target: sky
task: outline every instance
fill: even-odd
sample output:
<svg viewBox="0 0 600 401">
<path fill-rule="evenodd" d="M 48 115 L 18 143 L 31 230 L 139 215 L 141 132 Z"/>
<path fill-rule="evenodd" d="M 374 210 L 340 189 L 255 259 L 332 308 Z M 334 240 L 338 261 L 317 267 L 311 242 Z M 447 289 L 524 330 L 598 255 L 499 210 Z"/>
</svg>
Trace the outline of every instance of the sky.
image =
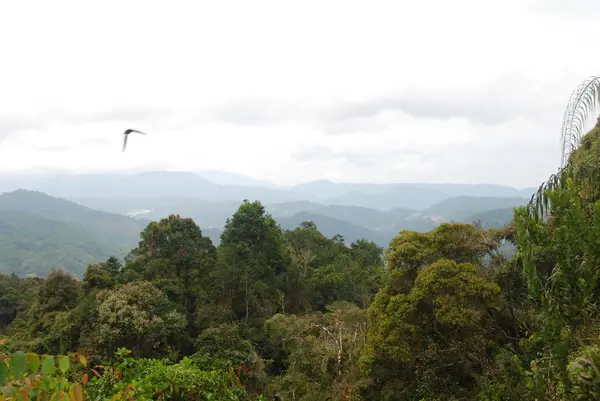
<svg viewBox="0 0 600 401">
<path fill-rule="evenodd" d="M 426 182 L 495 183 L 519 187 L 536 186 L 554 172 L 560 164 L 560 130 L 564 108 L 573 89 L 591 75 L 600 74 L 600 54 L 597 50 L 597 22 L 600 17 L 600 3 L 596 0 L 417 0 L 187 1 L 20 1 L 0 4 L 0 174 L 53 173 L 135 172 L 152 170 L 227 171 L 286 185 L 322 179 L 340 182 Z M 125 153 L 121 152 L 123 130 L 136 128 L 149 134 L 131 136 Z"/>
</svg>

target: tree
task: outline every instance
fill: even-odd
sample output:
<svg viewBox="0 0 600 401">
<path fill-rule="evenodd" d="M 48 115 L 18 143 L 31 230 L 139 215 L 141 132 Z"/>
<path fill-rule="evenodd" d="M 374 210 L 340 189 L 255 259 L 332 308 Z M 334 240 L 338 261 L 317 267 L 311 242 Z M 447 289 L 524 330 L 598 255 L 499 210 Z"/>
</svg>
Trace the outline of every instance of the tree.
<svg viewBox="0 0 600 401">
<path fill-rule="evenodd" d="M 200 227 L 190 218 L 182 218 L 178 215 L 170 215 L 157 222 L 151 222 L 141 234 L 141 240 L 137 248 L 130 253 L 123 274 L 124 281 L 144 280 L 149 281 L 163 292 L 172 301 L 180 306 L 181 312 L 185 313 L 190 326 L 188 328 L 189 337 L 185 342 L 186 353 L 192 352 L 193 340 L 197 335 L 200 329 L 196 324 L 198 320 L 196 315 L 203 305 L 210 304 L 216 298 L 218 289 L 213 280 L 216 264 L 216 249 L 209 238 L 202 235 Z M 109 268 L 115 262 L 104 264 Z"/>
<path fill-rule="evenodd" d="M 225 290 L 232 294 L 233 310 L 247 321 L 250 316 L 263 317 L 268 317 L 279 307 L 278 294 L 275 290 L 278 285 L 278 279 L 289 263 L 290 258 L 283 233 L 275 221 L 258 201 L 252 202 L 245 200 L 232 217 L 226 222 L 219 247 L 219 254 L 222 265 L 222 282 Z"/>
<path fill-rule="evenodd" d="M 403 231 L 391 241 L 387 260 L 388 268 L 402 271 L 408 290 L 417 276 L 418 270 L 440 259 L 445 258 L 460 262 L 467 262 L 478 266 L 482 265 L 482 257 L 494 253 L 498 247 L 498 243 L 493 232 L 482 230 L 470 224 L 458 223 L 447 223 L 439 226 L 430 232 L 422 233 Z"/>
<path fill-rule="evenodd" d="M 147 281 L 140 281 L 126 284 L 113 290 L 104 290 L 97 294 L 98 316 L 94 326 L 95 335 L 92 339 L 92 345 L 103 355 L 110 356 L 118 347 L 125 347 L 131 350 L 134 356 L 141 357 L 157 357 L 174 356 L 178 350 L 178 334 L 187 326 L 186 318 L 175 310 L 164 293 Z"/>
<path fill-rule="evenodd" d="M 357 362 L 362 348 L 366 341 L 368 322 L 366 310 L 349 303 L 340 302 L 328 306 L 326 313 L 314 313 L 301 316 L 277 314 L 265 322 L 265 331 L 272 345 L 280 348 L 284 357 L 282 373 L 272 385 L 272 389 L 293 399 L 306 400 L 360 400 L 359 387 L 361 383 L 361 376 Z"/>
<path fill-rule="evenodd" d="M 490 356 L 487 351 L 497 337 L 492 316 L 499 307 L 500 290 L 496 284 L 486 280 L 474 265 L 442 259 L 419 270 L 414 285 L 408 293 L 397 290 L 394 278 L 380 291 L 369 309 L 369 318 L 372 323 L 368 336 L 368 341 L 361 357 L 362 365 L 371 381 L 367 394 L 372 399 L 385 400 L 402 399 L 453 400 L 470 399 L 477 385 L 476 379 L 490 361 Z M 393 276 L 403 274 L 397 270 Z"/>
<path fill-rule="evenodd" d="M 22 290 L 22 284 L 19 278 L 14 274 L 9 275 L 0 275 L 0 332 L 7 327 L 16 318 L 20 302 L 23 298 Z"/>
<path fill-rule="evenodd" d="M 115 283 L 114 280 L 109 271 L 106 270 L 102 264 L 97 264 L 93 265 L 89 265 L 87 268 L 83 278 L 83 286 L 87 293 L 97 290 L 100 290 L 113 287 Z"/>
<path fill-rule="evenodd" d="M 24 314 L 23 319 L 14 327 L 11 333 L 17 341 L 21 341 L 26 347 L 42 353 L 63 353 L 75 346 L 78 342 L 79 328 L 70 313 L 76 306 L 81 294 L 81 283 L 64 271 L 55 269 L 40 284 L 28 310 Z"/>
<path fill-rule="evenodd" d="M 226 323 L 209 328 L 203 331 L 198 337 L 196 343 L 196 352 L 192 357 L 202 369 L 210 370 L 214 369 L 221 370 L 226 370 L 231 367 L 236 368 L 244 384 L 256 391 L 264 386 L 266 381 L 266 362 L 258 355 L 252 342 L 242 336 L 240 329 L 236 324 Z"/>
</svg>

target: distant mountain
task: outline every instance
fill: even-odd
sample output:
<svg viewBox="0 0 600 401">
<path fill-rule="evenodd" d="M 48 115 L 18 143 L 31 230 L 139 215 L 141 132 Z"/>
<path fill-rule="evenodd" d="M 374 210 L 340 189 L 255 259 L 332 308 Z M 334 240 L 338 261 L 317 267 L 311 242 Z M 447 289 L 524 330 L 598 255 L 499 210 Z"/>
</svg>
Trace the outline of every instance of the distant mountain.
<svg viewBox="0 0 600 401">
<path fill-rule="evenodd" d="M 354 242 L 362 238 L 368 239 L 375 242 L 380 246 L 385 247 L 389 246 L 390 238 L 360 226 L 348 222 L 323 215 L 306 212 L 301 212 L 289 217 L 275 217 L 276 221 L 285 229 L 293 229 L 299 226 L 302 222 L 309 221 L 314 222 L 321 233 L 328 237 L 332 237 L 338 233 L 343 236 L 347 244 Z"/>
<path fill-rule="evenodd" d="M 329 205 L 313 209 L 312 213 L 320 214 L 341 220 L 347 221 L 353 224 L 368 228 L 372 230 L 382 229 L 387 230 L 395 224 L 394 218 L 392 219 L 390 214 L 382 211 L 365 207 L 356 206 L 334 205 Z"/>
<path fill-rule="evenodd" d="M 386 192 L 396 184 L 365 184 L 343 183 L 335 183 L 329 180 L 319 180 L 293 186 L 292 190 L 296 193 L 307 198 L 316 198 L 323 201 L 336 199 L 343 196 L 348 193 L 355 192 L 373 195 L 375 195 Z"/>
<path fill-rule="evenodd" d="M 328 203 L 351 206 L 361 206 L 385 211 L 400 207 L 417 210 L 429 207 L 449 197 L 448 195 L 441 191 L 434 189 L 417 187 L 409 185 L 396 185 L 388 187 L 380 192 L 364 192 L 356 190 L 349 192 L 335 198 L 328 199 Z"/>
<path fill-rule="evenodd" d="M 409 219 L 416 216 L 420 213 L 416 210 L 406 208 L 398 207 L 387 211 L 387 213 L 401 219 Z"/>
<path fill-rule="evenodd" d="M 134 198 L 138 199 L 153 198 L 192 198 L 213 201 L 236 201 L 260 199 L 264 202 L 281 202 L 298 200 L 298 196 L 288 190 L 260 187 L 228 185 L 219 185 L 190 172 L 168 172 L 161 171 L 132 174 L 102 174 L 50 176 L 42 178 L 22 176 L 19 180 L 7 180 L 1 184 L 0 191 L 6 192 L 21 189 L 35 190 L 59 197 L 66 198 Z"/>
<path fill-rule="evenodd" d="M 277 203 L 265 205 L 265 208 L 267 212 L 274 216 L 283 217 L 288 217 L 301 212 L 309 212 L 320 209 L 324 207 L 324 205 L 318 203 L 307 201 L 293 201 L 289 202 Z"/>
<path fill-rule="evenodd" d="M 279 186 L 271 182 L 263 180 L 258 180 L 239 174 L 227 172 L 211 170 L 212 171 L 205 171 L 197 172 L 196 174 L 203 178 L 220 185 L 228 185 L 241 186 L 256 187 L 275 188 L 279 188 Z"/>
<path fill-rule="evenodd" d="M 420 216 L 418 212 L 414 210 L 399 208 L 394 209 L 388 212 L 364 207 L 336 205 L 328 205 L 311 211 L 312 214 L 319 214 L 348 222 L 368 229 L 383 237 L 390 239 L 403 230 L 422 232 L 428 231 L 436 227 L 437 223 L 430 219 Z"/>
<path fill-rule="evenodd" d="M 387 210 L 400 207 L 419 210 L 425 209 L 445 199 L 460 196 L 493 197 L 529 197 L 535 192 L 535 188 L 519 189 L 505 186 L 490 184 L 438 184 L 416 183 L 376 184 L 335 183 L 328 180 L 321 180 L 298 185 L 292 188 L 297 193 L 303 195 L 322 199 L 322 203 L 366 207 L 383 210 Z"/>
<path fill-rule="evenodd" d="M 215 228 L 210 228 L 208 229 L 201 229 L 202 234 L 203 238 L 205 236 L 210 238 L 214 246 L 218 246 L 220 243 L 220 237 L 223 231 Z"/>
<path fill-rule="evenodd" d="M 504 208 L 496 209 L 478 213 L 471 216 L 464 221 L 467 222 L 471 222 L 480 221 L 483 228 L 487 229 L 490 228 L 500 228 L 505 227 L 508 223 L 514 219 L 514 207 Z"/>
<path fill-rule="evenodd" d="M 0 210 L 0 273 L 12 272 L 22 275 L 32 274 L 44 276 L 54 268 L 63 268 L 81 278 L 88 264 L 106 260 L 111 255 L 122 257 L 130 250 L 103 240 L 98 236 L 91 234 L 86 230 L 60 221 L 42 218 L 34 214 L 22 211 L 12 210 Z"/>
<path fill-rule="evenodd" d="M 422 216 L 440 217 L 445 221 L 462 221 L 480 213 L 500 209 L 511 208 L 527 204 L 530 199 L 524 198 L 483 197 L 460 196 L 447 199 L 440 202 L 421 212 Z"/>
<path fill-rule="evenodd" d="M 537 188 L 527 188 L 519 189 L 506 186 L 491 184 L 443 184 L 422 183 L 418 184 L 410 184 L 410 185 L 423 188 L 435 189 L 444 193 L 449 197 L 467 196 L 476 197 L 523 197 L 530 198 L 537 190 Z"/>
<path fill-rule="evenodd" d="M 533 188 L 519 189 L 497 185 L 485 184 L 470 185 L 462 184 L 419 184 L 407 183 L 373 184 L 336 183 L 326 180 L 316 181 L 298 185 L 291 188 L 278 187 L 270 182 L 258 180 L 232 173 L 212 171 L 198 173 L 156 171 L 133 174 L 106 174 L 35 176 L 28 175 L 12 176 L 3 175 L 0 179 L 0 193 L 18 189 L 37 190 L 51 195 L 69 199 L 92 198 L 104 199 L 109 203 L 115 200 L 191 199 L 215 202 L 240 202 L 245 199 L 252 200 L 259 200 L 264 204 L 269 204 L 306 201 L 328 205 L 357 206 L 386 211 L 397 208 L 424 210 L 446 199 L 458 196 L 499 197 L 529 197 L 534 192 Z M 117 211 L 110 205 L 111 212 Z"/>
</svg>

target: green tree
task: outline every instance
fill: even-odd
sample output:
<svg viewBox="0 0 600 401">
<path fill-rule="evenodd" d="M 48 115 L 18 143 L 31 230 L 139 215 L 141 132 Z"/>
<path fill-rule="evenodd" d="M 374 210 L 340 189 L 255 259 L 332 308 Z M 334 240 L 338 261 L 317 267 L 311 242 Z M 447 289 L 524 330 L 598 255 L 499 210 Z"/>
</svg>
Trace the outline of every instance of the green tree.
<svg viewBox="0 0 600 401">
<path fill-rule="evenodd" d="M 147 281 L 140 281 L 126 284 L 113 290 L 104 290 L 97 294 L 97 320 L 94 325 L 94 335 L 91 339 L 92 344 L 97 351 L 104 355 L 109 356 L 120 347 L 125 347 L 131 350 L 134 356 L 141 357 L 174 357 L 177 353 L 180 333 L 187 326 L 186 317 L 175 310 L 164 293 Z"/>
<path fill-rule="evenodd" d="M 598 303 L 600 292 L 598 285 L 600 248 L 598 238 L 600 230 L 600 187 L 597 182 L 600 175 L 600 121 L 588 134 L 582 135 L 589 114 L 599 102 L 600 76 L 587 80 L 574 91 L 568 103 L 562 129 L 563 153 L 562 167 L 544 183 L 540 187 L 527 208 L 520 208 L 516 213 L 517 242 L 530 296 L 540 304 L 539 326 L 529 342 L 537 348 L 538 354 L 532 364 L 530 385 L 535 396 L 548 398 L 555 397 L 592 399 L 569 369 L 570 364 L 576 363 L 583 349 L 593 349 L 597 344 L 600 310 Z"/>
<path fill-rule="evenodd" d="M 476 379 L 490 361 L 489 348 L 494 345 L 496 334 L 495 324 L 492 314 L 498 310 L 501 300 L 499 287 L 484 278 L 475 266 L 469 263 L 460 263 L 447 259 L 442 259 L 419 270 L 413 287 L 406 293 L 401 275 L 407 274 L 398 270 L 391 272 L 388 283 L 379 293 L 369 309 L 371 325 L 366 346 L 361 357 L 363 366 L 371 382 L 367 392 L 370 399 L 387 400 L 405 399 L 456 400 L 468 399 L 477 387 Z"/>
<path fill-rule="evenodd" d="M 149 281 L 167 295 L 170 300 L 179 306 L 179 310 L 186 315 L 189 325 L 183 334 L 181 347 L 185 354 L 190 354 L 193 349 L 193 340 L 204 326 L 197 314 L 204 315 L 203 311 L 211 306 L 218 294 L 214 279 L 216 263 L 216 249 L 209 238 L 202 235 L 200 227 L 190 218 L 182 218 L 178 215 L 171 215 L 157 222 L 151 222 L 141 234 L 141 240 L 137 248 L 131 251 L 122 274 L 122 280 L 126 282 L 137 280 Z M 115 264 L 109 260 L 105 265 L 108 270 Z M 118 272 L 118 267 L 111 269 Z"/>
<path fill-rule="evenodd" d="M 233 309 L 238 316 L 243 316 L 246 322 L 250 316 L 257 317 L 267 317 L 273 314 L 280 304 L 277 291 L 279 278 L 289 264 L 290 258 L 285 239 L 279 226 L 258 201 L 252 202 L 245 200 L 232 217 L 226 222 L 219 247 L 219 255 L 221 259 L 221 280 L 226 293 L 231 294 Z"/>
<path fill-rule="evenodd" d="M 21 342 L 25 347 L 41 353 L 64 353 L 76 346 L 78 342 L 78 331 L 77 322 L 73 321 L 70 312 L 75 307 L 82 293 L 80 282 L 64 271 L 55 269 L 48 276 L 41 284 L 25 315 L 18 325 L 14 325 L 11 334 L 17 343 Z"/>
<path fill-rule="evenodd" d="M 498 244 L 495 231 L 485 231 L 471 224 L 459 223 L 447 223 L 439 226 L 430 232 L 422 233 L 403 231 L 392 239 L 387 257 L 387 269 L 399 270 L 403 272 L 406 290 L 410 289 L 417 276 L 418 270 L 442 258 L 450 259 L 460 263 L 466 262 L 481 266 L 483 262 L 483 257 L 497 252 Z"/>
<path fill-rule="evenodd" d="M 368 321 L 366 310 L 349 303 L 340 302 L 327 306 L 327 313 L 314 313 L 301 316 L 276 314 L 265 323 L 265 330 L 270 342 L 275 346 L 280 347 L 285 356 L 281 375 L 275 377 L 269 387 L 290 399 L 303 400 L 360 400 L 361 375 L 357 363 L 361 350 L 366 340 Z"/>
</svg>

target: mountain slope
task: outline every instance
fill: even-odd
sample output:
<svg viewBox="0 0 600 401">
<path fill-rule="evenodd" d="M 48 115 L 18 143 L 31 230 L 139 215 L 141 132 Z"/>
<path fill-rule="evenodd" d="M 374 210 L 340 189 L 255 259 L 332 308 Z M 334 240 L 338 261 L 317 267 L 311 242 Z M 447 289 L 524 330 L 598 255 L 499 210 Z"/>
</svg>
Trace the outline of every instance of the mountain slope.
<svg viewBox="0 0 600 401">
<path fill-rule="evenodd" d="M 387 247 L 391 239 L 386 236 L 360 226 L 341 220 L 320 214 L 305 212 L 301 212 L 289 217 L 275 217 L 276 221 L 285 229 L 294 229 L 299 226 L 302 222 L 309 221 L 314 222 L 321 233 L 328 237 L 332 237 L 337 234 L 343 235 L 347 244 L 357 241 L 358 239 L 365 238 L 373 241 L 382 246 Z"/>
<path fill-rule="evenodd" d="M 421 212 L 422 216 L 441 217 L 445 221 L 462 221 L 476 214 L 492 210 L 515 207 L 527 204 L 529 199 L 525 198 L 491 197 L 480 197 L 460 196 L 447 199 L 440 202 Z"/>
<path fill-rule="evenodd" d="M 95 263 L 106 260 L 111 255 L 123 257 L 128 250 L 117 245 L 108 243 L 84 230 L 59 221 L 43 218 L 27 212 L 11 210 L 0 210 L 0 273 L 12 272 L 22 275 L 30 274 L 45 275 L 53 268 L 62 268 L 81 277 L 88 264 Z"/>
<path fill-rule="evenodd" d="M 276 188 L 280 188 L 275 184 L 265 180 L 259 180 L 239 174 L 228 172 L 213 170 L 209 170 L 205 171 L 200 171 L 195 174 L 216 184 L 223 185 L 229 185 L 242 186 L 255 187 Z"/>
<path fill-rule="evenodd" d="M 94 210 L 63 199 L 50 196 L 40 192 L 23 190 L 18 190 L 10 193 L 4 193 L 0 195 L 0 210 L 6 211 L 12 210 L 28 212 L 42 218 L 54 220 L 66 223 L 73 227 L 77 227 L 99 238 L 110 238 L 110 242 L 126 247 L 135 247 L 139 239 L 139 233 L 147 226 L 148 221 L 126 217 L 121 215 Z"/>
<path fill-rule="evenodd" d="M 351 206 L 361 206 L 385 211 L 397 208 L 404 208 L 420 210 L 435 204 L 449 197 L 448 195 L 443 192 L 436 189 L 416 187 L 409 185 L 395 185 L 393 186 L 387 186 L 385 191 L 372 193 L 355 190 L 334 198 L 328 199 L 328 203 Z"/>
<path fill-rule="evenodd" d="M 299 200 L 297 194 L 289 190 L 254 186 L 228 185 L 219 185 L 191 172 L 177 172 L 156 171 L 133 174 L 108 174 L 66 175 L 42 177 L 31 177 L 25 176 L 18 179 L 4 178 L 0 184 L 0 191 L 12 191 L 20 188 L 39 191 L 55 196 L 65 198 L 87 197 L 92 198 L 193 198 L 211 201 L 222 201 L 227 200 L 240 202 L 244 199 L 254 200 L 258 199 L 265 203 Z"/>
<path fill-rule="evenodd" d="M 507 225 L 514 217 L 514 210 L 513 206 L 508 208 L 503 208 L 491 210 L 474 214 L 465 220 L 465 222 L 469 222 L 480 221 L 483 228 L 501 228 Z"/>
</svg>

